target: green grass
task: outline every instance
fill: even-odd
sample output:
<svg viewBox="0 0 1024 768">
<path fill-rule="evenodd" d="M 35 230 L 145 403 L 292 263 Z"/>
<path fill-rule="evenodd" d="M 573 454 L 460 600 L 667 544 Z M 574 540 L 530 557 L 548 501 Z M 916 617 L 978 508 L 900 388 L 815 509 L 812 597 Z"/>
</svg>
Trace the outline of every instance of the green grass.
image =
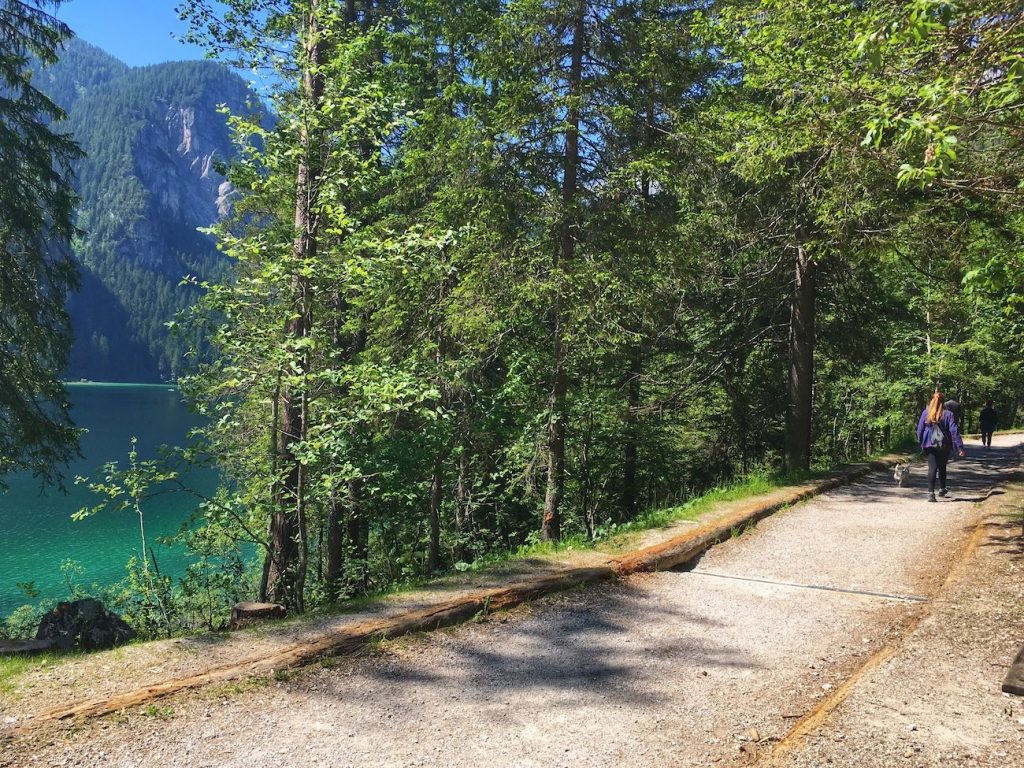
<svg viewBox="0 0 1024 768">
<path fill-rule="evenodd" d="M 63 660 L 77 656 L 82 654 L 76 652 L 67 654 L 45 653 L 31 656 L 15 655 L 0 655 L 0 694 L 9 694 L 15 690 L 17 678 L 23 674 L 59 663 Z"/>
<path fill-rule="evenodd" d="M 602 527 L 592 539 L 581 533 L 565 537 L 558 544 L 534 541 L 513 549 L 479 558 L 466 568 L 455 569 L 446 573 L 394 583 L 385 589 L 366 595 L 350 598 L 331 605 L 322 605 L 301 615 L 289 615 L 286 619 L 256 625 L 247 631 L 260 635 L 269 634 L 289 626 L 305 623 L 318 617 L 342 615 L 357 612 L 378 604 L 387 597 L 405 594 L 437 583 L 439 579 L 458 579 L 462 570 L 468 580 L 485 571 L 500 572 L 503 567 L 512 567 L 529 559 L 541 559 L 573 552 L 599 552 L 610 555 L 621 554 L 637 547 L 643 533 L 651 530 L 668 528 L 680 522 L 696 520 L 713 511 L 716 506 L 741 501 L 768 494 L 778 489 L 825 477 L 829 470 L 816 470 L 788 473 L 753 473 L 741 479 L 710 490 L 678 506 L 649 510 L 630 522 Z M 48 654 L 31 658 L 0 657 L 0 694 L 14 689 L 14 679 L 22 674 L 69 657 Z M 915 447 L 914 440 L 909 440 L 872 458 Z"/>
<path fill-rule="evenodd" d="M 166 706 L 161 707 L 155 704 L 150 704 L 143 710 L 142 715 L 145 717 L 154 718 L 164 720 L 168 720 L 173 718 L 175 713 L 173 708 Z"/>
<path fill-rule="evenodd" d="M 648 511 L 632 522 L 613 527 L 595 542 L 595 548 L 612 553 L 620 553 L 633 547 L 643 532 L 670 527 L 680 522 L 696 520 L 713 510 L 716 506 L 744 500 L 769 493 L 783 486 L 794 482 L 794 478 L 761 474 L 755 474 L 738 481 L 715 488 L 678 506 Z"/>
<path fill-rule="evenodd" d="M 539 542 L 525 545 L 509 552 L 501 553 L 479 560 L 472 565 L 472 571 L 481 570 L 521 559 L 546 556 L 573 550 L 595 550 L 617 554 L 630 549 L 644 532 L 669 527 L 679 522 L 695 520 L 712 511 L 716 506 L 748 499 L 767 494 L 781 488 L 823 478 L 838 467 L 831 467 L 780 473 L 752 473 L 743 478 L 712 489 L 678 506 L 649 510 L 633 521 L 601 528 L 593 540 L 581 535 L 565 538 L 557 545 L 547 542 Z M 911 436 L 896 445 L 862 460 L 869 461 L 894 453 L 909 452 L 916 448 L 916 442 Z"/>
<path fill-rule="evenodd" d="M 647 512 L 634 521 L 619 527 L 619 531 L 634 530 L 641 531 L 656 528 L 666 527 L 680 521 L 697 519 L 718 505 L 743 500 L 768 493 L 791 482 L 793 478 L 764 475 L 752 475 L 742 480 L 713 489 L 679 506 Z"/>
<path fill-rule="evenodd" d="M 532 542 L 510 551 L 495 554 L 476 560 L 468 570 L 477 572 L 532 558 L 545 557 L 573 551 L 599 551 L 609 553 L 618 553 L 629 549 L 644 531 L 667 528 L 679 522 L 696 520 L 720 504 L 744 500 L 768 493 L 780 487 L 802 481 L 815 473 L 800 473 L 800 475 L 784 475 L 752 474 L 741 480 L 715 488 L 678 506 L 649 510 L 631 522 L 601 527 L 593 540 L 582 534 L 565 537 L 557 544 L 549 542 Z"/>
<path fill-rule="evenodd" d="M 39 667 L 38 661 L 27 657 L 15 656 L 0 656 L 0 693 L 8 693 L 12 691 L 14 687 L 14 680 L 25 671 Z"/>
<path fill-rule="evenodd" d="M 284 619 L 254 626 L 247 631 L 262 635 L 318 617 L 340 615 L 357 612 L 378 604 L 388 597 L 406 594 L 425 587 L 441 578 L 458 578 L 461 572 L 468 576 L 509 567 L 526 560 L 550 557 L 572 552 L 599 551 L 608 554 L 618 554 L 629 550 L 644 531 L 669 527 L 678 522 L 696 519 L 709 512 L 717 505 L 750 498 L 770 492 L 780 487 L 802 481 L 815 473 L 773 474 L 750 474 L 743 479 L 711 490 L 681 505 L 648 511 L 632 522 L 604 527 L 593 540 L 581 533 L 564 537 L 559 543 L 534 541 L 516 548 L 478 558 L 466 568 L 395 583 L 383 590 L 318 607 L 301 615 L 290 615 Z"/>
<path fill-rule="evenodd" d="M 559 543 L 533 541 L 513 549 L 488 555 L 477 559 L 465 569 L 459 569 L 439 576 L 458 576 L 459 570 L 471 574 L 501 569 L 525 560 L 549 557 L 572 552 L 597 551 L 608 554 L 620 554 L 633 548 L 643 533 L 650 530 L 667 528 L 679 522 L 695 520 L 712 511 L 718 505 L 741 501 L 770 493 L 780 488 L 823 477 L 827 472 L 820 470 L 783 473 L 753 473 L 741 479 L 712 489 L 678 506 L 650 510 L 642 514 L 634 521 L 602 527 L 592 539 L 581 533 L 563 537 Z M 313 615 L 331 615 L 356 611 L 371 606 L 387 596 L 404 594 L 428 585 L 438 577 L 426 577 L 394 584 L 381 592 L 354 598 L 318 609 Z M 303 617 L 295 616 L 284 621 L 301 621 Z M 281 626 L 277 623 L 268 626 Z"/>
<path fill-rule="evenodd" d="M 217 699 L 237 696 L 265 688 L 269 685 L 271 678 L 268 676 L 260 675 L 247 678 L 209 685 L 201 689 L 198 695 L 206 699 Z"/>
</svg>

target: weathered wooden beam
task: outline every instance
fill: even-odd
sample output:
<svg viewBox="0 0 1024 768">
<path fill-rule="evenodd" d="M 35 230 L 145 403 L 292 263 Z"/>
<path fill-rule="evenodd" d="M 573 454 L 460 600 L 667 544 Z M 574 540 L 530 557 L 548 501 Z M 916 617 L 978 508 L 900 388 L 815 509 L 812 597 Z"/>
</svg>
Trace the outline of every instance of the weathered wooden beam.
<svg viewBox="0 0 1024 768">
<path fill-rule="evenodd" d="M 1024 647 L 1022 647 L 1007 673 L 1001 687 L 1002 692 L 1019 696 L 1024 696 Z"/>
<path fill-rule="evenodd" d="M 181 692 L 227 681 L 305 665 L 326 657 L 355 653 L 373 640 L 396 638 L 409 633 L 428 631 L 457 624 L 479 615 L 508 609 L 556 592 L 606 581 L 640 571 L 664 571 L 691 563 L 713 545 L 730 537 L 734 532 L 781 509 L 862 477 L 872 471 L 889 468 L 903 457 L 893 457 L 836 471 L 824 479 L 795 487 L 791 492 L 773 496 L 771 500 L 753 500 L 727 516 L 687 531 L 665 542 L 589 567 L 568 568 L 501 587 L 469 594 L 420 609 L 384 618 L 364 621 L 325 634 L 315 640 L 292 644 L 268 654 L 250 657 L 189 676 L 163 681 L 129 691 L 58 706 L 39 713 L 14 730 L 14 735 L 25 735 L 55 721 L 101 717 Z"/>
<path fill-rule="evenodd" d="M 230 680 L 305 665 L 325 657 L 354 653 L 372 640 L 393 638 L 414 632 L 429 631 L 463 622 L 478 615 L 511 608 L 524 602 L 558 591 L 612 579 L 616 572 L 609 566 L 572 569 L 436 604 L 423 609 L 383 619 L 369 620 L 324 635 L 316 640 L 290 645 L 270 654 L 251 657 L 194 675 L 161 682 L 127 692 L 59 706 L 40 713 L 15 732 L 25 733 L 49 721 L 97 717 L 113 713 L 183 691 Z"/>
</svg>

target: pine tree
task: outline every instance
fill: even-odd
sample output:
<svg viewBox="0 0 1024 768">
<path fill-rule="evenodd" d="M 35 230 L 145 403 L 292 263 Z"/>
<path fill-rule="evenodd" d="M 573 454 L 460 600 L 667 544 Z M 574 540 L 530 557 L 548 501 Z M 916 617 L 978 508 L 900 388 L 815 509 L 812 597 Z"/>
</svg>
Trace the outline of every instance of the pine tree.
<svg viewBox="0 0 1024 768">
<path fill-rule="evenodd" d="M 74 235 L 73 214 L 75 198 L 70 182 L 72 164 L 80 153 L 72 138 L 60 132 L 57 125 L 65 116 L 62 110 L 36 88 L 31 77 L 33 58 L 52 65 L 57 60 L 62 42 L 71 34 L 51 13 L 56 3 L 6 0 L 0 3 L 0 26 L 4 31 L 0 45 L 0 157 L 5 179 L 0 186 L 0 484 L 5 473 L 24 468 L 50 479 L 58 475 L 59 469 L 76 451 L 77 434 L 70 422 L 67 394 L 59 378 L 65 367 L 70 345 L 70 327 L 64 304 L 69 290 L 78 284 L 77 270 L 71 258 L 69 242 Z"/>
</svg>

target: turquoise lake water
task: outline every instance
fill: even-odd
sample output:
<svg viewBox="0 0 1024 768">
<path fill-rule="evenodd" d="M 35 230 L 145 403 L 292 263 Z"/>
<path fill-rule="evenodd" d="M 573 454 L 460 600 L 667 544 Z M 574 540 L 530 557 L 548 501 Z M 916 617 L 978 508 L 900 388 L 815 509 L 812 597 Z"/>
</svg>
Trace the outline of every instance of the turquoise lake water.
<svg viewBox="0 0 1024 768">
<path fill-rule="evenodd" d="M 114 459 L 125 466 L 132 436 L 137 437 L 140 459 L 155 458 L 159 445 L 182 445 L 189 430 L 198 424 L 198 418 L 184 405 L 177 390 L 163 385 L 69 384 L 75 424 L 89 430 L 81 439 L 82 458 L 75 461 L 65 472 L 67 495 L 54 488 L 41 489 L 38 479 L 22 475 L 8 477 L 9 491 L 0 495 L 0 617 L 30 601 L 15 584 L 33 581 L 41 597 L 63 599 L 67 596 L 60 566 L 64 560 L 75 560 L 84 571 L 77 581 L 84 585 L 115 583 L 125 577 L 125 564 L 131 555 L 140 551 L 138 519 L 134 512 L 103 512 L 77 523 L 70 516 L 80 508 L 97 504 L 100 498 L 73 482 L 76 475 L 98 478 L 101 465 Z M 182 494 L 168 494 L 149 501 L 144 509 L 147 540 L 156 552 L 161 572 L 173 575 L 183 574 L 186 561 L 182 553 L 156 544 L 155 537 L 174 533 L 193 511 L 195 500 Z M 191 476 L 190 481 L 207 492 L 217 481 L 210 470 Z"/>
</svg>

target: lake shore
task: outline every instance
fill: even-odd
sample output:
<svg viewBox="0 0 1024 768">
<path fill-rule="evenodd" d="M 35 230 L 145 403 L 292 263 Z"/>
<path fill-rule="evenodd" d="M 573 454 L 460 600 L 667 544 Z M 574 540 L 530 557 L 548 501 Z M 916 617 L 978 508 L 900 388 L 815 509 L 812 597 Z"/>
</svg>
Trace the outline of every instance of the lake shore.
<svg viewBox="0 0 1024 768">
<path fill-rule="evenodd" d="M 140 460 L 158 458 L 160 445 L 185 445 L 189 431 L 200 424 L 200 418 L 184 404 L 179 390 L 173 385 L 94 382 L 67 382 L 72 420 L 82 429 L 81 452 L 64 471 L 65 488 L 43 487 L 33 476 L 19 473 L 8 478 L 9 490 L 0 497 L 0 537 L 4 542 L 0 566 L 0 620 L 22 605 L 67 598 L 72 591 L 68 583 L 91 592 L 94 584 L 104 587 L 119 582 L 126 577 L 125 564 L 138 549 L 138 516 L 109 510 L 76 522 L 71 516 L 81 508 L 95 505 L 101 501 L 87 486 L 73 483 L 77 476 L 100 479 L 106 462 L 118 462 L 123 466 L 134 443 Z M 167 494 L 149 500 L 145 507 L 146 529 L 152 541 L 175 534 L 195 509 L 195 499 L 179 494 Z M 161 570 L 175 577 L 184 573 L 188 561 L 180 547 L 157 547 Z M 218 483 L 214 474 L 200 475 L 194 480 L 209 491 Z M 30 585 L 28 592 L 18 584 Z"/>
<path fill-rule="evenodd" d="M 147 383 L 125 382 L 109 382 L 82 380 L 64 381 L 65 386 L 83 388 L 153 388 L 178 389 L 178 385 L 172 382 L 164 383 Z"/>
</svg>

